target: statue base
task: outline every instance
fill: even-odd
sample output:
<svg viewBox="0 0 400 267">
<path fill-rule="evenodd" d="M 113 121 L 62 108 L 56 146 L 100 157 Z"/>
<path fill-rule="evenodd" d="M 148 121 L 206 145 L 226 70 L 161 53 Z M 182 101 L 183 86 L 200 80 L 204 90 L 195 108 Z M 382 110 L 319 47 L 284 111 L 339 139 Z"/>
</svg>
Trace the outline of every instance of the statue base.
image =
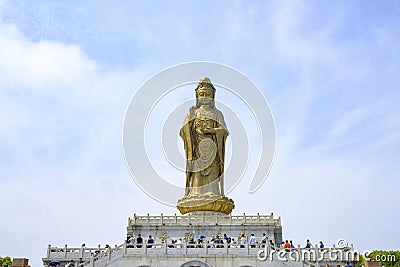
<svg viewBox="0 0 400 267">
<path fill-rule="evenodd" d="M 223 213 L 230 214 L 235 206 L 233 200 L 224 196 L 217 195 L 213 194 L 207 195 L 201 195 L 185 196 L 178 200 L 177 207 L 179 211 L 183 214 L 202 211 L 210 211 Z"/>
</svg>

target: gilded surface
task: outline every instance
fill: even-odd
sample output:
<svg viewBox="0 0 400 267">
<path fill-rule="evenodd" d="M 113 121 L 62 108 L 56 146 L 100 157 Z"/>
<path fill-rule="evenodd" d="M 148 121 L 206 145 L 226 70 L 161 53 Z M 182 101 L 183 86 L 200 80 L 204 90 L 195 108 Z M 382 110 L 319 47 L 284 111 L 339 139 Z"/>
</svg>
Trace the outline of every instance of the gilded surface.
<svg viewBox="0 0 400 267">
<path fill-rule="evenodd" d="M 179 200 L 177 206 L 182 214 L 197 211 L 215 211 L 230 214 L 234 206 L 233 200 L 224 196 L 224 161 L 226 140 L 229 134 L 224 119 L 222 112 L 215 107 L 214 97 L 216 89 L 208 78 L 202 78 L 196 88 L 196 105 L 190 108 L 183 125 L 180 131 L 180 135 L 183 139 L 186 158 L 186 187 L 184 197 Z"/>
</svg>

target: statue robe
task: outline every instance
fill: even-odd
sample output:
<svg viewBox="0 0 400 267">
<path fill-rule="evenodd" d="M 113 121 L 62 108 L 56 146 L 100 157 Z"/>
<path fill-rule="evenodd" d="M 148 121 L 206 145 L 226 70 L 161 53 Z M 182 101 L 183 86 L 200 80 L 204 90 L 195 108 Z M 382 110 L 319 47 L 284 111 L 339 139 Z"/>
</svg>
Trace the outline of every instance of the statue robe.
<svg viewBox="0 0 400 267">
<path fill-rule="evenodd" d="M 195 170 L 198 168 L 195 166 L 198 156 L 196 153 L 196 149 L 198 149 L 198 137 L 196 132 L 194 123 L 196 118 L 196 113 L 197 107 L 194 106 L 190 108 L 183 125 L 180 131 L 180 135 L 184 142 L 184 146 L 186 157 L 186 185 L 185 196 L 188 196 L 191 192 L 193 188 L 193 184 L 197 184 L 202 181 L 193 181 L 193 179 L 201 179 L 201 171 Z M 213 174 L 216 177 L 210 177 L 214 179 L 211 192 L 218 192 L 219 195 L 224 196 L 224 165 L 225 147 L 226 139 L 229 134 L 227 130 L 223 115 L 219 110 L 214 107 L 212 109 L 216 116 L 215 121 L 216 119 L 217 129 L 215 134 L 207 134 L 216 144 L 216 159 L 211 163 L 219 166 L 211 166 L 217 168 L 217 172 Z"/>
</svg>

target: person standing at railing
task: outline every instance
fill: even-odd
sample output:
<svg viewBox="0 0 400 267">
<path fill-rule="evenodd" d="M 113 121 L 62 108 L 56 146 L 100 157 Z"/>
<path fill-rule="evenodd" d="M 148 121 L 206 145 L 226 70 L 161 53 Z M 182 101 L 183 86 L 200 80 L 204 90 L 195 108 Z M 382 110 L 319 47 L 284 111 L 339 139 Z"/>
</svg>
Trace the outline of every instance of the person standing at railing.
<svg viewBox="0 0 400 267">
<path fill-rule="evenodd" d="M 134 236 L 133 236 L 129 238 L 128 241 L 128 246 L 126 247 L 130 248 L 134 248 L 135 240 Z"/>
<path fill-rule="evenodd" d="M 288 240 L 286 240 L 284 244 L 285 251 L 289 252 L 290 250 L 291 245 L 290 244 Z"/>
<path fill-rule="evenodd" d="M 290 241 L 290 247 L 291 249 L 295 248 L 293 243 L 291 239 Z"/>
<path fill-rule="evenodd" d="M 270 244 L 269 244 L 272 250 L 275 250 L 275 245 L 272 240 L 270 240 Z"/>
<path fill-rule="evenodd" d="M 256 238 L 254 234 L 255 233 L 252 233 L 250 238 L 249 240 L 250 246 L 251 248 L 255 248 L 256 246 Z"/>
<path fill-rule="evenodd" d="M 100 254 L 100 250 L 96 250 L 94 256 L 93 256 L 95 260 L 97 260 Z"/>
<path fill-rule="evenodd" d="M 324 249 L 324 245 L 322 241 L 320 241 L 319 244 L 319 246 L 322 252 Z"/>
<path fill-rule="evenodd" d="M 137 243 L 136 247 L 138 248 L 142 248 L 143 241 L 143 237 L 142 239 L 141 234 L 138 234 L 138 237 L 136 239 L 136 245 Z"/>
<path fill-rule="evenodd" d="M 180 237 L 176 242 L 176 248 L 182 248 L 182 240 Z"/>
<path fill-rule="evenodd" d="M 152 248 L 154 241 L 154 240 L 150 234 L 149 237 L 147 241 L 148 245 L 147 244 L 147 248 Z"/>
<path fill-rule="evenodd" d="M 308 238 L 306 244 L 305 248 L 311 248 L 312 246 L 312 245 L 309 239 Z"/>
<path fill-rule="evenodd" d="M 261 241 L 261 245 L 262 243 L 261 247 L 264 248 L 266 243 L 267 243 L 268 238 L 266 234 L 267 233 L 263 233 L 262 240 Z"/>
<path fill-rule="evenodd" d="M 243 232 L 240 237 L 240 248 L 244 248 L 246 244 L 246 240 L 247 241 L 245 236 Z"/>
<path fill-rule="evenodd" d="M 104 257 L 105 256 L 109 254 L 110 252 L 111 254 L 111 249 L 109 245 L 107 244 L 106 243 L 105 248 L 103 252 Z"/>
</svg>

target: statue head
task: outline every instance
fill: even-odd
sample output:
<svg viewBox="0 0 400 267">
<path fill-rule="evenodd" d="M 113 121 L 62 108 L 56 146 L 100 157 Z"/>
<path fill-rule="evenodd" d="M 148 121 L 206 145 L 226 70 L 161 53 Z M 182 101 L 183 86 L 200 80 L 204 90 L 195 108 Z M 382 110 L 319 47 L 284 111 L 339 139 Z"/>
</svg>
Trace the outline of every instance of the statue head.
<svg viewBox="0 0 400 267">
<path fill-rule="evenodd" d="M 196 94 L 196 106 L 198 107 L 201 105 L 208 105 L 212 107 L 214 107 L 214 102 L 215 92 L 216 90 L 209 78 L 205 77 L 201 78 L 195 90 Z"/>
</svg>

